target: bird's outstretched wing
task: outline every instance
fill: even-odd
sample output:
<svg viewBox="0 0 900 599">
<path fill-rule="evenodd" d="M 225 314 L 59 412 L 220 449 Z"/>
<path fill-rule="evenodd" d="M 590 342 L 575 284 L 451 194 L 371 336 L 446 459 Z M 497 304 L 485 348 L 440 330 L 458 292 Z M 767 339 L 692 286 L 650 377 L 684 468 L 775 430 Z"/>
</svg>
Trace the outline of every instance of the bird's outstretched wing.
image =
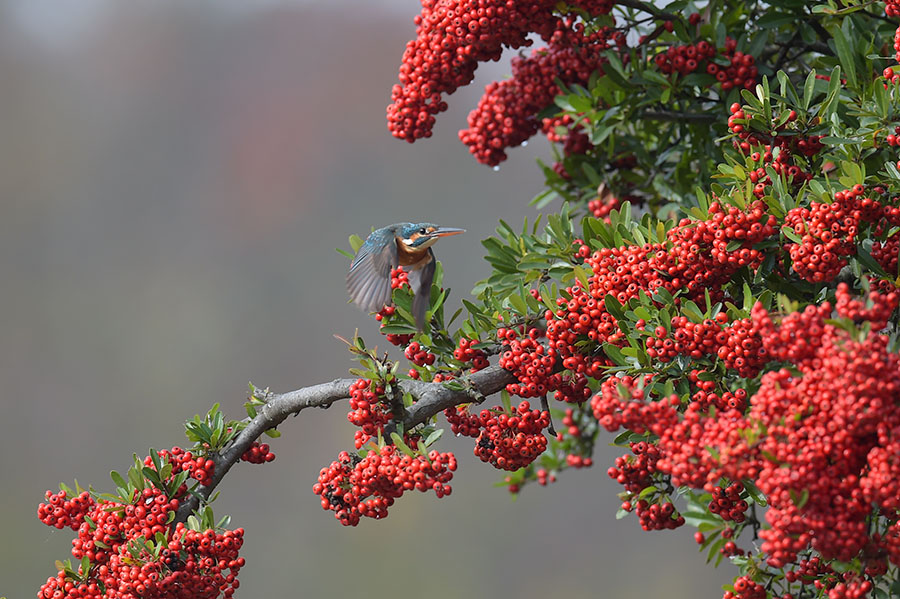
<svg viewBox="0 0 900 599">
<path fill-rule="evenodd" d="M 352 301 L 362 309 L 368 312 L 375 312 L 380 310 L 391 301 L 391 270 L 397 268 L 398 262 L 397 248 L 391 232 L 376 231 L 360 249 L 353 261 L 347 276 L 347 288 Z M 369 243 L 375 234 L 388 235 L 392 238 L 381 244 L 381 250 L 377 247 L 379 243 Z"/>
<path fill-rule="evenodd" d="M 411 287 L 414 293 L 412 308 L 418 330 L 420 331 L 424 330 L 426 313 L 430 305 L 431 289 L 434 277 L 436 266 L 435 256 L 430 248 L 428 250 L 428 258 L 424 265 L 420 268 L 410 270 L 408 274 L 408 279 Z"/>
</svg>

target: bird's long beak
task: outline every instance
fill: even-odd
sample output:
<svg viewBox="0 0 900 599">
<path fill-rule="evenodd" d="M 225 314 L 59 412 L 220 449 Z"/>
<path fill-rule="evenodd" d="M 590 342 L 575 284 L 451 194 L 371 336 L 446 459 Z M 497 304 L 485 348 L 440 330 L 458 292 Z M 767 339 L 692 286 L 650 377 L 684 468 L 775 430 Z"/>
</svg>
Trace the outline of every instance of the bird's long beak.
<svg viewBox="0 0 900 599">
<path fill-rule="evenodd" d="M 466 229 L 457 228 L 443 227 L 439 227 L 430 235 L 437 237 L 451 236 L 454 235 L 464 233 Z"/>
</svg>

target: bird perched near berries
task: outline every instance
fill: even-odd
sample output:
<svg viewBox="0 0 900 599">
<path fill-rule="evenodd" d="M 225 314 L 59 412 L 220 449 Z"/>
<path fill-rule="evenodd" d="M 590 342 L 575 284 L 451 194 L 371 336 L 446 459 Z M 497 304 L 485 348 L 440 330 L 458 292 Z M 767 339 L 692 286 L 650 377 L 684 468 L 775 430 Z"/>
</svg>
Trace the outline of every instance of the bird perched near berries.
<svg viewBox="0 0 900 599">
<path fill-rule="evenodd" d="M 418 330 L 423 330 L 426 312 L 430 304 L 430 293 L 435 271 L 435 258 L 431 246 L 441 237 L 463 233 L 465 229 L 443 227 L 430 223 L 396 223 L 372 232 L 360 248 L 347 274 L 347 288 L 353 302 L 367 312 L 377 312 L 391 302 L 391 270 L 404 265 L 414 297 L 412 308 Z"/>
</svg>

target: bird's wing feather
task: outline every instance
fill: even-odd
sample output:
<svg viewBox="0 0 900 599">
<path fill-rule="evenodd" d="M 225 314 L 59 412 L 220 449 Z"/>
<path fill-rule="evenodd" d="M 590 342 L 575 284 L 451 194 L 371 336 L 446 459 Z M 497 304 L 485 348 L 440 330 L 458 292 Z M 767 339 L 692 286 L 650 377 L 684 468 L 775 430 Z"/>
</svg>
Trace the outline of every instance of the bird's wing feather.
<svg viewBox="0 0 900 599">
<path fill-rule="evenodd" d="M 429 247 L 428 252 L 428 258 L 425 264 L 420 268 L 411 269 L 407 276 L 411 287 L 414 293 L 412 308 L 418 330 L 424 330 L 426 313 L 430 305 L 431 297 L 431 289 L 434 277 L 436 266 L 436 262 L 432 251 Z"/>
<path fill-rule="evenodd" d="M 382 233 L 391 237 L 379 250 L 375 244 L 366 243 L 360 249 L 352 264 L 347 276 L 347 288 L 353 302 L 367 312 L 375 312 L 391 302 L 391 270 L 397 267 L 398 261 L 396 243 L 391 233 Z"/>
</svg>

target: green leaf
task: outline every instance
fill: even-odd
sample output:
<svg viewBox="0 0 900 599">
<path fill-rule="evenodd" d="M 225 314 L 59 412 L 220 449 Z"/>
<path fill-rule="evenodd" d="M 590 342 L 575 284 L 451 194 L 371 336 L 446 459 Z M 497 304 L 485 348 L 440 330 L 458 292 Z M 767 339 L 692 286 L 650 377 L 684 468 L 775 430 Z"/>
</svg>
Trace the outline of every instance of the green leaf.
<svg viewBox="0 0 900 599">
<path fill-rule="evenodd" d="M 847 83 L 854 88 L 857 86 L 856 74 L 855 55 L 851 50 L 850 44 L 839 26 L 835 24 L 829 28 L 841 66 L 846 72 Z M 849 25 L 849 20 L 845 21 Z"/>
<path fill-rule="evenodd" d="M 161 480 L 158 472 L 152 468 L 148 467 L 144 467 L 142 470 L 144 477 L 148 480 L 157 485 L 161 484 Z"/>
<path fill-rule="evenodd" d="M 143 490 L 145 487 L 144 479 L 139 469 L 134 468 L 130 468 L 128 472 L 128 478 L 131 484 L 130 487 L 139 490 Z M 124 499 L 132 499 L 128 497 Z"/>
<path fill-rule="evenodd" d="M 513 293 L 507 298 L 511 306 L 518 314 L 523 315 L 528 315 L 528 309 L 527 305 L 525 301 L 521 296 L 516 293 Z"/>
<path fill-rule="evenodd" d="M 114 484 L 119 487 L 125 488 L 129 487 L 127 483 L 120 473 L 114 470 L 110 472 L 110 476 Z"/>
<path fill-rule="evenodd" d="M 651 485 L 646 487 L 640 491 L 638 495 L 638 499 L 643 499 L 652 494 L 658 492 L 658 487 Z"/>
<path fill-rule="evenodd" d="M 693 511 L 686 511 L 682 513 L 687 525 L 698 527 L 705 523 L 719 527 L 722 522 L 721 518 L 709 512 Z"/>
<path fill-rule="evenodd" d="M 803 489 L 802 493 L 797 493 L 794 489 L 789 489 L 789 492 L 792 503 L 799 509 L 801 509 L 805 506 L 808 501 L 809 497 L 809 489 Z"/>
<path fill-rule="evenodd" d="M 786 225 L 781 228 L 781 233 L 791 241 L 797 244 L 802 244 L 802 238 L 794 231 L 792 227 Z"/>
<path fill-rule="evenodd" d="M 579 282 L 584 290 L 589 290 L 590 286 L 588 277 L 587 273 L 584 268 L 576 264 L 573 268 L 574 273 L 576 278 Z"/>
<path fill-rule="evenodd" d="M 609 313 L 618 320 L 623 319 L 625 315 L 622 306 L 613 294 L 607 294 L 604 299 L 604 304 L 607 311 Z"/>
<path fill-rule="evenodd" d="M 768 506 L 766 497 L 759 489 L 751 479 L 745 479 L 741 482 L 749 495 L 757 505 L 764 507 Z"/>
<path fill-rule="evenodd" d="M 436 429 L 429 434 L 424 441 L 425 447 L 429 447 L 433 444 L 443 435 L 444 429 Z"/>
<path fill-rule="evenodd" d="M 404 453 L 410 457 L 415 457 L 415 452 L 405 443 L 400 435 L 393 431 L 390 436 L 392 441 L 394 445 Z"/>
<path fill-rule="evenodd" d="M 627 357 L 622 352 L 621 348 L 611 344 L 605 343 L 603 347 L 604 354 L 617 365 L 621 366 L 625 366 L 630 363 Z"/>
<path fill-rule="evenodd" d="M 869 271 L 874 273 L 883 278 L 891 278 L 884 270 L 882 266 L 876 261 L 866 249 L 862 245 L 857 248 L 857 254 L 855 257 L 858 262 Z"/>
</svg>

